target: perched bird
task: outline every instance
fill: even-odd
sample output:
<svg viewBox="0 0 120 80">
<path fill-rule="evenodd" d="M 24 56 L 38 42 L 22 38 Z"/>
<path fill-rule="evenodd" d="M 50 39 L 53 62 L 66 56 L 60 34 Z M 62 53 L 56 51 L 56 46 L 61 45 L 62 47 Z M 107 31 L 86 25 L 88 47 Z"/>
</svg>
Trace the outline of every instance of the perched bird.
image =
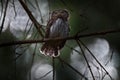
<svg viewBox="0 0 120 80">
<path fill-rule="evenodd" d="M 59 10 L 54 10 L 51 15 L 50 17 L 51 17 L 49 21 L 48 22 L 45 35 L 45 38 L 63 38 L 69 36 L 69 31 L 70 31 L 68 22 L 69 14 L 67 10 L 65 9 L 57 9 Z M 60 55 L 60 52 L 58 52 L 62 49 L 60 48 L 63 48 L 66 41 L 67 40 L 58 40 L 56 41 L 48 41 L 43 44 L 40 50 L 41 53 L 45 55 L 47 55 L 52 57 L 56 57 Z"/>
</svg>

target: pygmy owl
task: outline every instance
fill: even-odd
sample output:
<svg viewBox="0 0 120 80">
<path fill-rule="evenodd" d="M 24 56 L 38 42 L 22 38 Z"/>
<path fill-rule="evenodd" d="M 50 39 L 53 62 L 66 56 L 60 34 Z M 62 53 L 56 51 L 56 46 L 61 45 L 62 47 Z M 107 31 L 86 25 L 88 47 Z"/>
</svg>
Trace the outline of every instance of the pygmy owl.
<svg viewBox="0 0 120 80">
<path fill-rule="evenodd" d="M 49 21 L 48 22 L 45 35 L 45 38 L 63 38 L 68 36 L 69 34 L 69 29 L 70 31 L 68 21 L 69 14 L 67 10 L 63 9 L 60 9 L 58 10 L 53 11 L 50 17 L 51 17 Z M 48 55 L 52 57 L 56 57 L 60 55 L 60 51 L 62 47 L 63 48 L 66 41 L 67 40 L 58 40 L 56 41 L 48 41 L 43 44 L 40 50 L 41 53 L 45 55 Z"/>
</svg>

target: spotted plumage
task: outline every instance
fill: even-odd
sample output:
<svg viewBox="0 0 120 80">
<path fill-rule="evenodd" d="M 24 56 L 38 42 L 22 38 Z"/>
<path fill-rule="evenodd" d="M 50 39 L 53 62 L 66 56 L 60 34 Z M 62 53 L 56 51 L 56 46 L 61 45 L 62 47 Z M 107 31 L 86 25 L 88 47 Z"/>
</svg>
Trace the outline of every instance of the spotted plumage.
<svg viewBox="0 0 120 80">
<path fill-rule="evenodd" d="M 45 38 L 63 38 L 69 36 L 69 28 L 68 19 L 69 15 L 68 11 L 63 9 L 58 9 L 60 10 L 56 10 L 52 12 L 50 20 L 48 22 L 46 30 Z M 66 41 L 67 40 L 58 40 L 56 41 L 48 41 L 43 44 L 40 50 L 41 53 L 45 55 L 48 55 L 52 57 L 56 57 L 60 55 L 60 52 L 59 51 L 63 48 Z"/>
</svg>

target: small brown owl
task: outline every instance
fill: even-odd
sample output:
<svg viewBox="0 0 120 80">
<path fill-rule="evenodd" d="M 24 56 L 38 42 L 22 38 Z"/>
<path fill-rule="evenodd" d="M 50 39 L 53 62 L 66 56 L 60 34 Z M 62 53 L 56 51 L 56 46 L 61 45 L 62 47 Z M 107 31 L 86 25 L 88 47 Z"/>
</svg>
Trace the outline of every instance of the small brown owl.
<svg viewBox="0 0 120 80">
<path fill-rule="evenodd" d="M 68 21 L 69 14 L 67 10 L 63 9 L 58 9 L 60 10 L 56 10 L 52 12 L 50 20 L 48 22 L 46 30 L 45 38 L 63 38 L 69 36 L 69 29 L 70 31 Z M 61 48 L 63 48 L 66 41 L 67 40 L 59 40 L 55 41 L 48 41 L 43 44 L 40 50 L 41 53 L 45 55 L 48 55 L 52 57 L 56 57 L 60 55 L 60 52 L 59 52 Z"/>
</svg>

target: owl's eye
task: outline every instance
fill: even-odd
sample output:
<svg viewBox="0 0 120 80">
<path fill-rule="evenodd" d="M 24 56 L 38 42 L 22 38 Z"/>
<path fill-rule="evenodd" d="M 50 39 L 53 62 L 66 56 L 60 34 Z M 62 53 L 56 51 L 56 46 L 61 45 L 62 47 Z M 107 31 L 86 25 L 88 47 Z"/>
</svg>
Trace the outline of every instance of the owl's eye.
<svg viewBox="0 0 120 80">
<path fill-rule="evenodd" d="M 54 11 L 53 10 L 52 15 L 56 15 L 57 13 L 58 12 Z"/>
</svg>

